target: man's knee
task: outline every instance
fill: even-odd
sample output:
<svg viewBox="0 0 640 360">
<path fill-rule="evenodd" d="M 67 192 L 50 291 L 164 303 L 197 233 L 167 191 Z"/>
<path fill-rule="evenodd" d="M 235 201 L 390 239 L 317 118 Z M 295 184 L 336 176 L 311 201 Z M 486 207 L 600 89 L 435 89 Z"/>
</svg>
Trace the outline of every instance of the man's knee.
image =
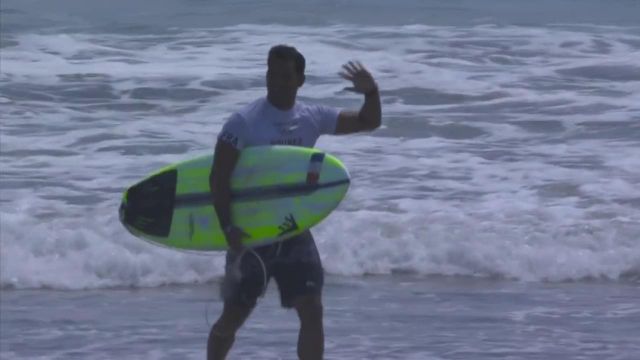
<svg viewBox="0 0 640 360">
<path fill-rule="evenodd" d="M 225 304 L 221 315 L 213 326 L 211 331 L 214 336 L 224 338 L 233 337 L 237 331 L 242 325 L 253 309 L 253 306 Z"/>
<path fill-rule="evenodd" d="M 235 328 L 218 320 L 211 328 L 211 335 L 212 337 L 221 339 L 234 338 L 238 328 L 236 326 Z"/>
<path fill-rule="evenodd" d="M 294 306 L 297 311 L 299 317 L 302 322 L 321 322 L 323 315 L 323 307 L 320 295 L 307 295 L 305 296 L 300 296 L 294 300 Z"/>
</svg>

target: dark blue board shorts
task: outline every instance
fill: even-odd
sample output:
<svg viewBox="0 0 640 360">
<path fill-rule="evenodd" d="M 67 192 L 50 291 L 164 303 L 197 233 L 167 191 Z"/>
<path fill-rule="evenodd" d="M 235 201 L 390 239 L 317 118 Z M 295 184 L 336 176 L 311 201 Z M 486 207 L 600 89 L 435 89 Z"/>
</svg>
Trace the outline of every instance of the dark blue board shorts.
<svg viewBox="0 0 640 360">
<path fill-rule="evenodd" d="M 295 298 L 305 295 L 320 295 L 323 287 L 324 275 L 320 257 L 315 242 L 311 233 L 307 231 L 299 235 L 281 242 L 255 247 L 252 252 L 245 253 L 237 264 L 238 254 L 227 250 L 226 258 L 225 275 L 221 285 L 221 294 L 225 303 L 252 307 L 256 305 L 257 300 L 264 292 L 270 279 L 275 278 L 280 294 L 281 305 L 286 308 L 291 308 Z M 262 264 L 257 260 L 256 255 L 262 260 Z"/>
</svg>

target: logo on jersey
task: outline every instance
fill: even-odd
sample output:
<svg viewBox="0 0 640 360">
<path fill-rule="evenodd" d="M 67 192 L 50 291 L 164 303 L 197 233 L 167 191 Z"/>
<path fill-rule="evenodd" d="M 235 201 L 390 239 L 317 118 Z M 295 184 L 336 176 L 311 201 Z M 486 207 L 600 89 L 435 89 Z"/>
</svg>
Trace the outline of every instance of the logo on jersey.
<svg viewBox="0 0 640 360">
<path fill-rule="evenodd" d="M 229 144 L 237 148 L 238 146 L 238 137 L 235 135 L 227 131 L 225 131 L 219 136 L 220 140 Z"/>
<path fill-rule="evenodd" d="M 301 146 L 302 144 L 302 138 L 297 137 L 299 138 L 279 139 L 271 140 L 271 145 L 284 145 Z"/>
<path fill-rule="evenodd" d="M 274 125 L 278 130 L 281 134 L 286 133 L 290 133 L 294 131 L 299 128 L 300 124 L 299 121 L 295 120 L 289 121 L 283 121 L 275 122 Z"/>
</svg>

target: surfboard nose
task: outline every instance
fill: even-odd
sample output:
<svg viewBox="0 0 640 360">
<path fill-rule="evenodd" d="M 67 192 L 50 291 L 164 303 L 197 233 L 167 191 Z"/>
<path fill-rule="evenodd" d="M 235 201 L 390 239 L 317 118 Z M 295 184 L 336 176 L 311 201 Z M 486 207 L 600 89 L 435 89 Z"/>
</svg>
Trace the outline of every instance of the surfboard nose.
<svg viewBox="0 0 640 360">
<path fill-rule="evenodd" d="M 170 170 L 155 175 L 132 186 L 125 191 L 119 210 L 119 218 L 123 225 L 130 231 L 139 231 L 157 237 L 167 237 L 170 233 L 174 207 L 177 175 L 176 170 Z"/>
</svg>

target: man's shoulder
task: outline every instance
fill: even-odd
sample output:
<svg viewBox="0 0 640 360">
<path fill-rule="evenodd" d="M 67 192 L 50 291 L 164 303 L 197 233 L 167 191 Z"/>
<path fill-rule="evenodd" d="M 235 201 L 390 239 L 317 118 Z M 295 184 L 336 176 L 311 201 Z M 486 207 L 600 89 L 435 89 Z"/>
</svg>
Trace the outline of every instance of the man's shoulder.
<svg viewBox="0 0 640 360">
<path fill-rule="evenodd" d="M 312 111 L 316 109 L 321 105 L 304 101 L 298 101 L 297 99 L 296 103 L 296 107 L 297 111 Z"/>
<path fill-rule="evenodd" d="M 296 111 L 298 115 L 305 118 L 309 118 L 315 121 L 324 121 L 328 119 L 332 119 L 338 115 L 340 111 L 338 108 L 324 104 L 300 102 L 296 104 Z"/>
<path fill-rule="evenodd" d="M 257 117 L 260 117 L 265 99 L 263 98 L 258 98 L 250 103 L 245 105 L 236 112 L 234 116 L 242 118 L 245 121 L 249 121 Z"/>
<path fill-rule="evenodd" d="M 228 117 L 226 121 L 226 125 L 235 128 L 245 128 L 251 124 L 253 119 L 260 118 L 259 114 L 261 110 L 262 99 L 256 99 L 250 103 L 243 106 L 238 110 L 234 112 Z"/>
<path fill-rule="evenodd" d="M 326 105 L 318 103 L 296 102 L 296 112 L 300 114 L 305 114 L 310 116 L 314 118 L 327 112 L 331 112 L 338 111 L 338 109 L 331 106 Z"/>
</svg>

